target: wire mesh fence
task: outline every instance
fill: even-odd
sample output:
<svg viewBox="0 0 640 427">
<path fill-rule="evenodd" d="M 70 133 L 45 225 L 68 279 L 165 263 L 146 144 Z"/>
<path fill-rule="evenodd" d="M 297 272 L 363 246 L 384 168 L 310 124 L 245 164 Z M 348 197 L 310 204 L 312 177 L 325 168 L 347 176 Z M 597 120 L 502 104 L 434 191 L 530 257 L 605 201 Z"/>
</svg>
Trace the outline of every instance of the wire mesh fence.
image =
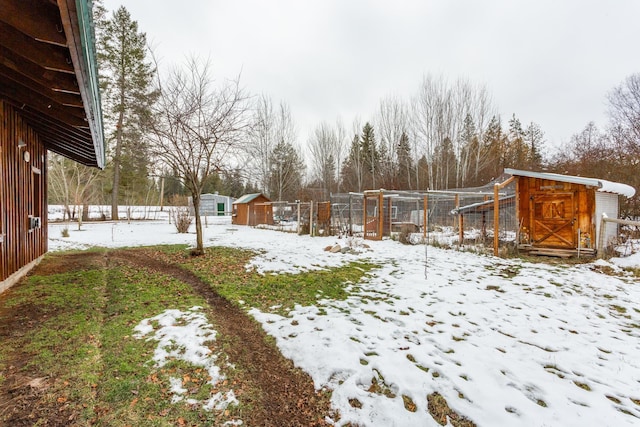
<svg viewBox="0 0 640 427">
<path fill-rule="evenodd" d="M 475 247 L 479 250 L 494 248 L 496 231 L 499 246 L 508 250 L 515 248 L 522 237 L 526 237 L 526 230 L 521 230 L 517 220 L 515 190 L 512 185 L 499 190 L 497 202 L 491 187 L 484 188 L 418 192 L 377 190 L 354 193 L 331 194 L 329 201 L 311 202 L 270 202 L 265 204 L 261 209 L 273 213 L 257 226 L 301 234 L 322 235 L 352 236 L 376 240 L 391 238 L 415 243 L 426 242 L 433 245 Z"/>
<path fill-rule="evenodd" d="M 519 233 L 514 192 L 514 187 L 508 187 L 500 191 L 497 205 L 494 198 L 494 192 L 474 190 L 411 192 L 378 190 L 361 193 L 331 194 L 332 218 L 332 228 L 336 233 L 359 236 L 366 239 L 397 238 L 401 235 L 412 234 L 411 241 L 427 241 L 432 244 L 445 246 L 466 245 L 493 247 L 495 231 L 497 225 L 499 245 L 515 246 Z M 498 216 L 494 214 L 498 206 Z"/>
</svg>

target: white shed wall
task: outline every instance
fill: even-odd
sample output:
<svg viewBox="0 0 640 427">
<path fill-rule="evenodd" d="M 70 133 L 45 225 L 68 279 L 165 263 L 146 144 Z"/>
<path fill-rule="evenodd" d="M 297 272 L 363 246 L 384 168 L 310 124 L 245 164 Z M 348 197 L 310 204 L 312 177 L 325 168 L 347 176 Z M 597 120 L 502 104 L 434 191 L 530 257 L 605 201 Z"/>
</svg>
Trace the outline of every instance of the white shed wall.
<svg viewBox="0 0 640 427">
<path fill-rule="evenodd" d="M 219 203 L 224 204 L 224 215 L 231 215 L 233 199 L 232 197 L 215 194 L 206 193 L 201 195 L 200 208 L 200 215 L 219 215 L 218 205 Z M 189 204 L 193 214 L 193 208 L 192 199 L 193 198 L 189 197 Z"/>
<path fill-rule="evenodd" d="M 610 218 L 618 218 L 619 210 L 619 203 L 617 194 L 596 191 L 595 203 L 596 201 L 595 211 L 596 215 L 595 219 L 596 223 L 596 238 L 595 242 L 596 250 L 599 241 L 602 215 L 604 212 Z M 604 233 L 604 242 L 605 248 L 610 241 L 618 236 L 618 225 L 613 223 L 606 223 Z"/>
</svg>

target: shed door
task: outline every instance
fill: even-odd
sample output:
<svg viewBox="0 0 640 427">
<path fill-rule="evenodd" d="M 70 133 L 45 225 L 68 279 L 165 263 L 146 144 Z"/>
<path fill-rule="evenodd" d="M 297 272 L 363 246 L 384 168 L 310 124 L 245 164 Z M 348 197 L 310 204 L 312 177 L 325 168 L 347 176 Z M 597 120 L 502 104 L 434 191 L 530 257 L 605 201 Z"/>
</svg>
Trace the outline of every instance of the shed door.
<svg viewBox="0 0 640 427">
<path fill-rule="evenodd" d="M 531 206 L 531 237 L 533 245 L 542 247 L 574 249 L 576 247 L 574 230 L 575 216 L 574 193 L 534 193 L 530 200 Z"/>
<path fill-rule="evenodd" d="M 225 212 L 225 203 L 217 203 L 217 215 L 219 216 L 223 216 Z"/>
</svg>

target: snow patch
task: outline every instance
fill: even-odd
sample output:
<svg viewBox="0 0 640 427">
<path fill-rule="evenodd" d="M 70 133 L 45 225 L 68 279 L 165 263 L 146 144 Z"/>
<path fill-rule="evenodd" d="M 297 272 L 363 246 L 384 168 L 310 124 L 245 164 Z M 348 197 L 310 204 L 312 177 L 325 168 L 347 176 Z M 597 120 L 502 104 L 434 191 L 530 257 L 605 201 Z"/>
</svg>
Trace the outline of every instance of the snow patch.
<svg viewBox="0 0 640 427">
<path fill-rule="evenodd" d="M 215 340 L 216 332 L 208 322 L 206 316 L 201 311 L 201 307 L 195 306 L 186 311 L 170 309 L 152 318 L 143 319 L 134 329 L 135 333 L 133 336 L 138 339 L 145 339 L 159 342 L 152 357 L 156 367 L 161 368 L 171 361 L 180 360 L 205 369 L 209 375 L 210 379 L 208 383 L 214 386 L 225 379 L 218 365 L 218 354 L 213 353 L 206 344 Z M 187 399 L 186 402 L 192 405 L 199 405 L 205 410 L 224 410 L 229 404 L 237 405 L 238 401 L 233 390 L 225 393 L 219 392 L 204 401 L 199 401 L 195 399 Z M 184 386 L 181 378 L 170 377 L 170 390 L 172 394 L 172 403 L 183 402 L 188 391 Z"/>
</svg>

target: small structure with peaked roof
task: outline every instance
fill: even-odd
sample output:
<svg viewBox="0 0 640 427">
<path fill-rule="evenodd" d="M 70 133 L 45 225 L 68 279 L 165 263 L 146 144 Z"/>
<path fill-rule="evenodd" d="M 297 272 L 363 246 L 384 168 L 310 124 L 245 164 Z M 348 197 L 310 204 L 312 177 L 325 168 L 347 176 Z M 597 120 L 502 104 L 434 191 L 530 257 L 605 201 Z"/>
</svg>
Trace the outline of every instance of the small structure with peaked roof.
<svg viewBox="0 0 640 427">
<path fill-rule="evenodd" d="M 232 204 L 233 208 L 232 213 L 232 224 L 254 226 L 258 224 L 273 224 L 273 212 L 270 199 L 261 193 L 244 194 Z"/>
<path fill-rule="evenodd" d="M 595 178 L 590 178 L 542 172 L 526 171 L 506 168 L 504 172 L 516 178 L 516 205 L 521 248 L 534 250 L 557 250 L 570 252 L 578 250 L 588 252 L 603 249 L 598 247 L 599 242 L 604 242 L 605 246 L 618 234 L 617 226 L 601 230 L 601 219 L 604 213 L 608 218 L 617 218 L 619 213 L 619 196 L 633 197 L 635 189 L 628 185 Z"/>
</svg>

